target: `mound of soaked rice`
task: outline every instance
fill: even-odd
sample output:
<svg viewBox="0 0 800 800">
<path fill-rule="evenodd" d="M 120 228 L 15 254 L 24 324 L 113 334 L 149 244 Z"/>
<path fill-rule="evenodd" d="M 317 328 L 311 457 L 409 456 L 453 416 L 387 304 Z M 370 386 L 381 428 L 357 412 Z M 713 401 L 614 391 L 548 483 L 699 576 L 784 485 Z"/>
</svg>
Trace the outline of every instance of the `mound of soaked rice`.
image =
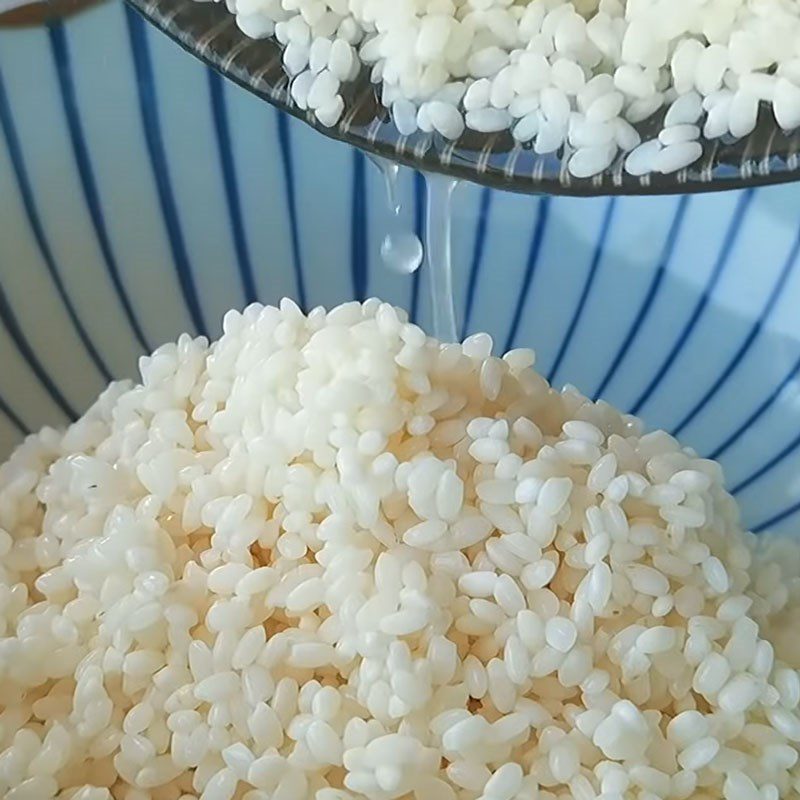
<svg viewBox="0 0 800 800">
<path fill-rule="evenodd" d="M 113 384 L 83 418 L 63 433 L 47 429 L 23 443 L 0 472 L 0 791 L 7 800 L 191 800 L 390 800 L 780 800 L 800 793 L 800 655 L 798 546 L 743 533 L 717 463 L 702 459 L 663 432 L 644 433 L 639 422 L 570 389 L 558 394 L 532 369 L 534 354 L 524 349 L 493 358 L 488 335 L 442 346 L 387 304 L 372 300 L 304 314 L 291 302 L 228 313 L 219 342 L 183 337 L 141 361 L 142 382 Z"/>
</svg>

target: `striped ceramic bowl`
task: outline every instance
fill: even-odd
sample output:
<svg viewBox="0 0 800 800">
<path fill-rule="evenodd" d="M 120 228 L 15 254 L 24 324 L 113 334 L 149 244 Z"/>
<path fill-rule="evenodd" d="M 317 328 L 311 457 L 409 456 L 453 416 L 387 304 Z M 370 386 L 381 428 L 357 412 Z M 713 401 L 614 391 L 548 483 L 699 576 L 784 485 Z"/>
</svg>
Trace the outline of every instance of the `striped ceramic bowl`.
<svg viewBox="0 0 800 800">
<path fill-rule="evenodd" d="M 405 277 L 386 271 L 378 250 L 390 218 L 380 174 L 358 152 L 325 138 L 217 77 L 119 3 L 109 1 L 64 20 L 31 27 L 0 27 L 0 452 L 6 452 L 27 432 L 45 423 L 62 424 L 81 411 L 111 377 L 134 374 L 137 356 L 184 330 L 216 333 L 226 308 L 293 295 L 306 306 L 376 295 L 410 308 L 416 320 L 429 324 L 430 310 L 424 272 Z M 800 188 L 789 185 L 714 195 L 584 199 L 516 196 L 464 184 L 454 194 L 454 251 L 457 310 L 462 331 L 489 330 L 501 349 L 522 344 L 536 347 L 541 371 L 557 384 L 571 382 L 677 434 L 701 452 L 720 459 L 751 527 L 800 527 Z M 400 182 L 409 226 L 421 227 L 424 214 L 423 183 L 408 171 Z"/>
</svg>

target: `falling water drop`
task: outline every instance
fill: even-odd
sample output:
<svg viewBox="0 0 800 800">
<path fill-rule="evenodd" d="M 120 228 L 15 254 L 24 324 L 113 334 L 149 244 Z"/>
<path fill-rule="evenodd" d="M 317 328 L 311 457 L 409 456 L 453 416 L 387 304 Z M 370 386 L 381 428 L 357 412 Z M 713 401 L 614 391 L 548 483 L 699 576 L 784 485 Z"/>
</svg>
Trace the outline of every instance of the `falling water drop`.
<svg viewBox="0 0 800 800">
<path fill-rule="evenodd" d="M 425 173 L 427 210 L 426 221 L 425 248 L 403 219 L 403 209 L 398 194 L 397 188 L 400 166 L 390 160 L 371 154 L 370 159 L 383 174 L 390 213 L 389 227 L 380 248 L 383 261 L 392 271 L 403 274 L 413 274 L 420 266 L 424 257 L 427 262 L 433 322 L 433 334 L 442 341 L 453 342 L 457 340 L 457 332 L 453 292 L 451 240 L 451 200 L 453 191 L 458 183 L 457 179 Z"/>
<path fill-rule="evenodd" d="M 421 242 L 415 234 L 406 232 L 390 232 L 385 236 L 380 249 L 381 255 L 386 265 L 395 272 L 406 274 L 411 274 L 418 269 L 423 259 L 423 250 Z"/>
<path fill-rule="evenodd" d="M 423 249 L 421 241 L 414 233 L 408 230 L 408 226 L 403 218 L 403 208 L 398 196 L 397 186 L 400 166 L 396 163 L 375 155 L 370 155 L 371 160 L 381 172 L 384 178 L 390 213 L 388 230 L 382 242 L 380 250 L 384 262 L 392 271 L 403 274 L 411 274 L 419 268 L 423 259 Z"/>
</svg>

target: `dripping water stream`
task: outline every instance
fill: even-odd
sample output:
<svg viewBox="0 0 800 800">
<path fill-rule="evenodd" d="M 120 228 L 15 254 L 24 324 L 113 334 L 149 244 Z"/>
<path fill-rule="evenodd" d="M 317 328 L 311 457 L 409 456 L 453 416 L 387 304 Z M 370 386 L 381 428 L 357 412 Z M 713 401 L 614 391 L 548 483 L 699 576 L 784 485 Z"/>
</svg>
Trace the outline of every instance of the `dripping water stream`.
<svg viewBox="0 0 800 800">
<path fill-rule="evenodd" d="M 383 261 L 390 270 L 402 274 L 411 274 L 420 267 L 424 258 L 426 265 L 432 313 L 432 334 L 442 342 L 456 342 L 457 332 L 453 288 L 451 233 L 451 203 L 453 191 L 458 183 L 457 179 L 425 173 L 426 197 L 425 248 L 412 230 L 413 226 L 400 200 L 398 188 L 399 165 L 380 156 L 370 155 L 370 159 L 382 174 L 390 213 L 387 231 L 382 241 L 380 250 Z"/>
<path fill-rule="evenodd" d="M 414 234 L 399 197 L 398 188 L 399 165 L 380 156 L 370 155 L 370 159 L 378 168 L 383 176 L 390 213 L 390 219 L 385 237 L 382 241 L 380 250 L 382 258 L 387 267 L 397 273 L 410 274 L 418 269 L 423 259 L 423 247 L 418 237 Z"/>
<path fill-rule="evenodd" d="M 451 207 L 452 195 L 458 180 L 441 175 L 425 174 L 427 194 L 426 243 L 426 263 L 428 274 L 433 321 L 433 335 L 443 342 L 453 342 L 457 340 L 457 332 L 453 288 L 452 249 L 451 234 L 452 220 Z"/>
</svg>

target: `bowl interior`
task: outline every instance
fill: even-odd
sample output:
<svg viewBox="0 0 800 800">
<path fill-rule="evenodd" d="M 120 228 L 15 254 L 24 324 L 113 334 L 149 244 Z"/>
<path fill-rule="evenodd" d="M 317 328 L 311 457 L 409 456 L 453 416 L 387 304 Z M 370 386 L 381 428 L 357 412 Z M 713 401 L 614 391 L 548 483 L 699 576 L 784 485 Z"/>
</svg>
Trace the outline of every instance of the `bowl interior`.
<svg viewBox="0 0 800 800">
<path fill-rule="evenodd" d="M 432 323 L 426 267 L 410 276 L 390 272 L 381 261 L 380 246 L 391 219 L 380 172 L 356 149 L 336 143 L 219 77 L 120 4 L 105 4 L 50 28 L 0 30 L 0 453 L 43 424 L 63 424 L 87 407 L 110 377 L 134 376 L 138 356 L 185 331 L 216 335 L 225 309 L 292 296 L 308 308 L 376 295 L 407 308 L 424 327 Z M 704 454 L 720 459 L 749 526 L 795 530 L 800 520 L 800 243 L 797 221 L 800 187 L 792 185 L 692 196 L 583 198 L 515 195 L 465 182 L 456 189 L 453 206 L 453 251 L 456 311 L 461 334 L 487 329 L 500 349 L 534 346 L 540 371 L 557 385 L 568 383 L 642 416 L 650 427 L 664 427 Z M 403 169 L 399 182 L 403 225 L 422 234 L 425 206 L 424 181 Z"/>
</svg>

